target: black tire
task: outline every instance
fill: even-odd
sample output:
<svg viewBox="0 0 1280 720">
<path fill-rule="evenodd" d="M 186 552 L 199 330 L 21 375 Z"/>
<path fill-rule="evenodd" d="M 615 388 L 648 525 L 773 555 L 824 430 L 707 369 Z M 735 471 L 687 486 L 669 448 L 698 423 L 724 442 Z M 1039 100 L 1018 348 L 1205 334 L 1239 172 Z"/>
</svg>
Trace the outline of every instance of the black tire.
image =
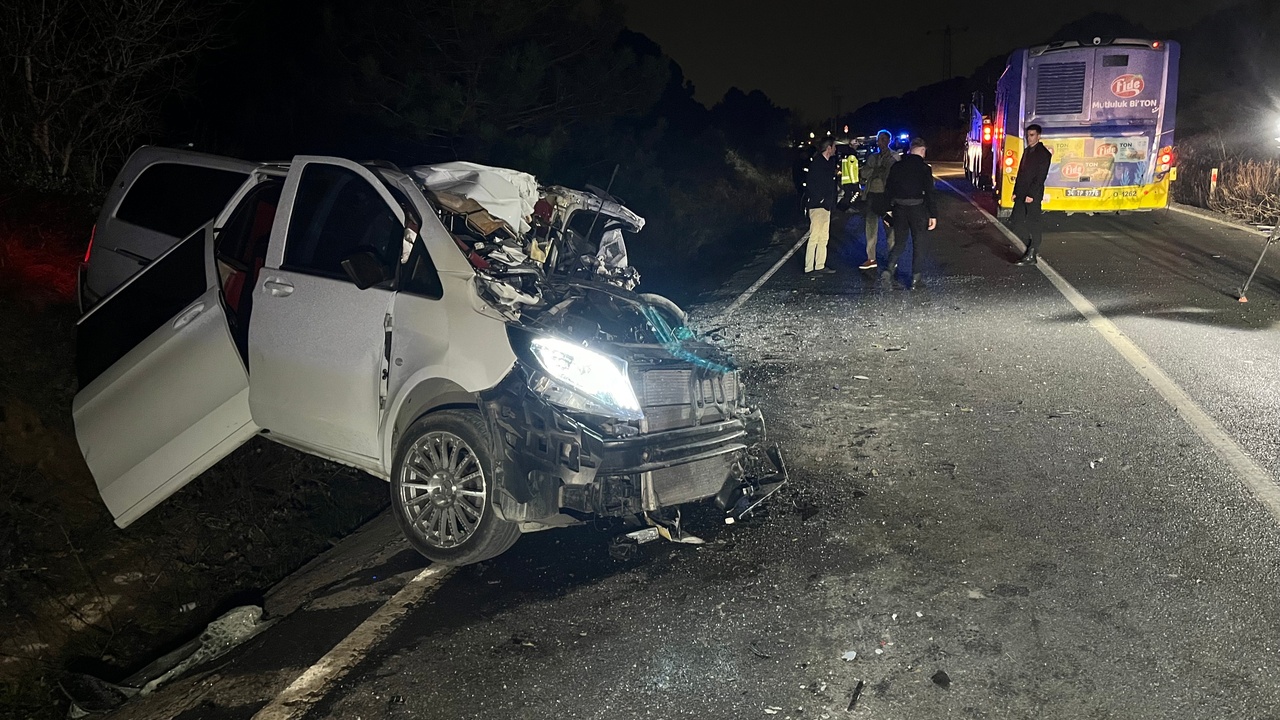
<svg viewBox="0 0 1280 720">
<path fill-rule="evenodd" d="M 457 566 L 477 563 L 499 555 L 511 547 L 521 535 L 518 524 L 497 518 L 493 508 L 494 470 L 489 433 L 479 412 L 470 410 L 447 410 L 420 417 L 404 433 L 397 444 L 390 483 L 392 511 L 401 530 L 415 550 L 434 562 Z"/>
</svg>

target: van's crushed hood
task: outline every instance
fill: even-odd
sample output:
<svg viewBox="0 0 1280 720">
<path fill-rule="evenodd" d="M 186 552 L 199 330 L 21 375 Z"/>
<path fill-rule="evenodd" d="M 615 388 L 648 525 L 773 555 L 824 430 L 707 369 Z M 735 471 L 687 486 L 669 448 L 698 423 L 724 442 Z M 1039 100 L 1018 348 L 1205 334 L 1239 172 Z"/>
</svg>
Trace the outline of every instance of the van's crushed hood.
<svg viewBox="0 0 1280 720">
<path fill-rule="evenodd" d="M 545 309 L 565 299 L 564 291 L 576 281 L 579 285 L 597 283 L 628 291 L 636 290 L 641 275 L 629 262 L 625 237 L 644 228 L 644 219 L 605 191 L 590 186 L 584 191 L 557 186 L 543 186 L 529 173 L 463 162 L 412 167 L 409 172 L 433 204 L 443 222 L 476 271 L 481 293 L 489 303 L 515 321 L 527 312 Z"/>
</svg>

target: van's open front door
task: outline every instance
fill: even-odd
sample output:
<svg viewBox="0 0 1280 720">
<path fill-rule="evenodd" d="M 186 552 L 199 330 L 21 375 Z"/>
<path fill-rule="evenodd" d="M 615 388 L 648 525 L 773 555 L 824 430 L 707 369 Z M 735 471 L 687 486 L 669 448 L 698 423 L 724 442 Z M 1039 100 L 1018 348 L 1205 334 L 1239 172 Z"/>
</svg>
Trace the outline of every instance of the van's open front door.
<svg viewBox="0 0 1280 720">
<path fill-rule="evenodd" d="M 78 443 L 106 504 L 119 526 L 126 526 L 257 433 L 248 406 L 248 376 L 229 329 L 213 255 L 212 223 L 181 241 L 81 319 L 77 328 L 77 367 L 81 385 L 72 405 Z"/>
</svg>

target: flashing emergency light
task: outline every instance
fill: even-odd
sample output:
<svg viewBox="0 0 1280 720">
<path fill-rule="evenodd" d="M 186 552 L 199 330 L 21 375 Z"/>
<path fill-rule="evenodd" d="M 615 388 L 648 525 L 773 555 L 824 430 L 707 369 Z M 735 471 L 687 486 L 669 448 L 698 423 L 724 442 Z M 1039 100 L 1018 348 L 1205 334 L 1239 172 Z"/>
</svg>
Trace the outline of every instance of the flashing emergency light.
<svg viewBox="0 0 1280 720">
<path fill-rule="evenodd" d="M 909 139 L 909 134 L 907 133 L 903 133 L 899 135 L 899 138 L 904 140 Z"/>
</svg>

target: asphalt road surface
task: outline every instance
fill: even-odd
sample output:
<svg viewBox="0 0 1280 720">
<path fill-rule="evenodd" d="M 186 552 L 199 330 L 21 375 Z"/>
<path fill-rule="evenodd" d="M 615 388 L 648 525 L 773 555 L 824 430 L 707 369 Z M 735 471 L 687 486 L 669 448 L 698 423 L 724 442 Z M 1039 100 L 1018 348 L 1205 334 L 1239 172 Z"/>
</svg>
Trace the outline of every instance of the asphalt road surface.
<svg viewBox="0 0 1280 720">
<path fill-rule="evenodd" d="M 792 481 L 756 519 L 728 527 L 707 513 L 685 519 L 706 545 L 648 544 L 633 560 L 611 560 L 603 530 L 579 528 L 529 535 L 495 561 L 412 584 L 424 566 L 385 522 L 371 527 L 267 599 L 267 611 L 285 619 L 212 667 L 115 713 L 120 718 L 880 718 L 1280 718 L 1280 522 L 1265 497 L 1280 473 L 1277 427 L 1280 381 L 1280 256 L 1265 264 L 1244 305 L 1233 295 L 1262 248 L 1260 235 L 1170 211 L 1118 216 L 1049 216 L 1042 258 L 1117 330 L 1109 339 L 1037 268 L 1014 267 L 1012 242 L 962 196 L 944 190 L 938 227 L 925 246 L 923 291 L 880 286 L 855 267 L 862 259 L 859 218 L 833 244 L 835 275 L 805 277 L 796 255 L 723 321 L 719 334 L 734 351 L 791 466 Z M 759 257 L 693 312 L 705 329 L 795 243 L 794 235 Z M 1226 461 L 1212 428 L 1253 462 L 1252 476 Z M 1159 388 L 1139 371 L 1167 378 Z"/>
</svg>

